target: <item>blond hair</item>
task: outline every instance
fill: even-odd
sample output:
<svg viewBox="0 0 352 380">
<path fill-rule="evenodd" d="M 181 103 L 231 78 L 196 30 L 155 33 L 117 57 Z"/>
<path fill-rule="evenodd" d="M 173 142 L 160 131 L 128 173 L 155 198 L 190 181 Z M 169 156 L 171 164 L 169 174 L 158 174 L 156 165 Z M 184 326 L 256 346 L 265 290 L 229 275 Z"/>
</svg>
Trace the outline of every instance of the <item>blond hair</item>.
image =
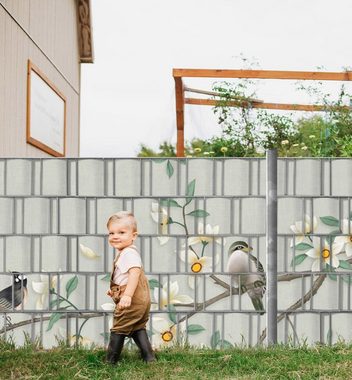
<svg viewBox="0 0 352 380">
<path fill-rule="evenodd" d="M 133 232 L 137 232 L 137 222 L 133 213 L 129 211 L 120 211 L 110 216 L 107 222 L 107 228 L 109 228 L 110 224 L 114 222 L 124 221 L 129 226 L 132 228 Z"/>
</svg>

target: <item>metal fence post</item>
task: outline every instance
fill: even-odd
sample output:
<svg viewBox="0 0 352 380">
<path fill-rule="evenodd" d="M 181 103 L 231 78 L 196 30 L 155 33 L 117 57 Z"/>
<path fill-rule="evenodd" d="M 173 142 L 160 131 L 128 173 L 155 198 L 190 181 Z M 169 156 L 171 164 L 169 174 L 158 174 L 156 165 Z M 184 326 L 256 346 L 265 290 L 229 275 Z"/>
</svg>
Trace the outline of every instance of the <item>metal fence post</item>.
<svg viewBox="0 0 352 380">
<path fill-rule="evenodd" d="M 272 345 L 277 343 L 277 149 L 271 149 L 266 151 L 266 263 L 267 285 L 266 309 L 267 313 L 267 346 Z"/>
</svg>

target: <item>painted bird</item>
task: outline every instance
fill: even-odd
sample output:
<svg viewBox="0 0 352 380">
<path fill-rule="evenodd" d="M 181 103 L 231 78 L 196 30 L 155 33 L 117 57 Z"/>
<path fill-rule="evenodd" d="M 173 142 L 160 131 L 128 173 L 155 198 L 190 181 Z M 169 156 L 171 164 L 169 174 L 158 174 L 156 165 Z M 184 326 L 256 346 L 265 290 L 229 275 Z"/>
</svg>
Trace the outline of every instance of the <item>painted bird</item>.
<svg viewBox="0 0 352 380">
<path fill-rule="evenodd" d="M 249 252 L 253 249 L 245 241 L 236 241 L 229 247 L 229 255 L 230 255 L 227 266 L 227 271 L 232 274 L 239 273 L 243 273 L 243 274 L 234 276 L 234 280 L 241 289 L 241 293 L 247 292 L 254 306 L 255 310 L 260 311 L 260 315 L 264 314 L 264 308 L 262 299 L 266 289 L 266 280 L 263 267 L 259 260 Z"/>
<path fill-rule="evenodd" d="M 16 309 L 20 307 L 25 300 L 28 293 L 27 288 L 27 277 L 19 272 L 11 272 L 13 276 L 12 275 L 13 280 L 13 284 L 4 289 L 0 291 L 0 311 L 7 311 L 12 310 L 12 308 Z"/>
</svg>

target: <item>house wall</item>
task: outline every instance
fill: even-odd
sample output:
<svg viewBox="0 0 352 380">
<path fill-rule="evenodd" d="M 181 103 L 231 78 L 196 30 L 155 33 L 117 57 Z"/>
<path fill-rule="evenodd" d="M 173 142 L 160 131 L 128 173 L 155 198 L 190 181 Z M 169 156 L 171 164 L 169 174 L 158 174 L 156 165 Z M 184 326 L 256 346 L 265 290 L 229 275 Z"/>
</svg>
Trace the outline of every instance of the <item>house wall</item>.
<svg viewBox="0 0 352 380">
<path fill-rule="evenodd" d="M 27 0 L 0 0 L 0 157 L 48 157 L 48 154 L 26 142 L 27 88 L 27 65 L 29 59 L 51 81 L 66 98 L 66 157 L 75 157 L 79 156 L 79 125 L 80 73 L 76 2 L 72 0 Z"/>
</svg>

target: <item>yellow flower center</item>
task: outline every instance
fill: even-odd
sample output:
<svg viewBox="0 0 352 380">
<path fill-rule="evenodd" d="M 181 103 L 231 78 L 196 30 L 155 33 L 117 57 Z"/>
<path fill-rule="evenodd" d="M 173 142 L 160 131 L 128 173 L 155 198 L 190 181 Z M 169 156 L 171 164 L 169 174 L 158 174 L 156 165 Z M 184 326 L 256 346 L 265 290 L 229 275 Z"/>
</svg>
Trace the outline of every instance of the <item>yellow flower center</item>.
<svg viewBox="0 0 352 380">
<path fill-rule="evenodd" d="M 168 342 L 169 342 L 173 339 L 173 335 L 171 331 L 167 331 L 163 333 L 162 332 L 162 337 L 163 341 Z"/>
<path fill-rule="evenodd" d="M 322 257 L 325 259 L 329 258 L 330 256 L 330 250 L 326 249 L 323 249 L 321 253 Z"/>
<path fill-rule="evenodd" d="M 191 267 L 192 272 L 197 273 L 199 273 L 202 269 L 202 264 L 198 262 L 195 262 Z"/>
</svg>

